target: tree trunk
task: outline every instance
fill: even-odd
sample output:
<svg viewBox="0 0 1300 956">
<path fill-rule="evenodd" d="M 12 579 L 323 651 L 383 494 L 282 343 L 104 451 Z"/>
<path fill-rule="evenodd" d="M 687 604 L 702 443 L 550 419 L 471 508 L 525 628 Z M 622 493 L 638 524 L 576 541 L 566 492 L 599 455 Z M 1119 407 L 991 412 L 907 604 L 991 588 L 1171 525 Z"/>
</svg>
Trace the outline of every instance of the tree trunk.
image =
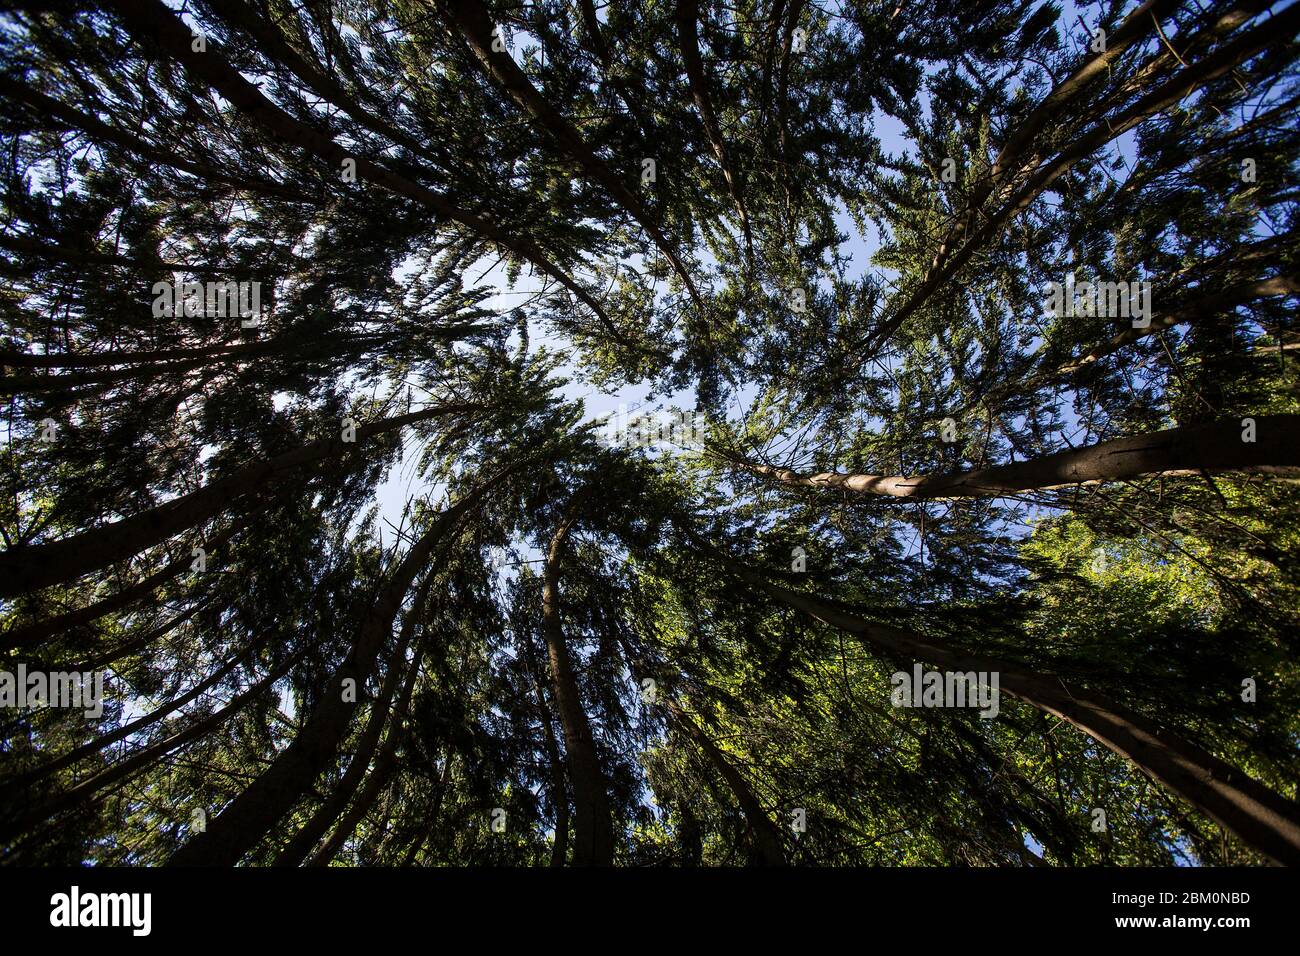
<svg viewBox="0 0 1300 956">
<path fill-rule="evenodd" d="M 590 725 L 582 704 L 580 692 L 563 632 L 559 606 L 559 578 L 562 550 L 569 531 L 577 517 L 576 500 L 552 536 L 544 566 L 543 597 L 543 628 L 548 650 L 552 684 L 564 734 L 574 801 L 574 829 L 573 864 L 577 866 L 613 865 L 613 832 L 606 783 L 599 762 Z"/>
<path fill-rule="evenodd" d="M 1016 664 L 931 643 L 924 637 L 863 620 L 815 597 L 772 584 L 756 572 L 727 561 L 741 577 L 777 601 L 858 637 L 869 649 L 927 662 L 949 671 L 999 673 L 1000 688 L 1034 707 L 1060 717 L 1114 752 L 1126 758 L 1173 793 L 1230 830 L 1245 843 L 1279 864 L 1300 865 L 1300 806 L 1280 796 L 1208 752 L 1094 692 L 1051 676 L 1031 672 Z M 709 547 L 720 559 L 727 557 Z"/>
<path fill-rule="evenodd" d="M 580 0 L 580 10 L 584 28 L 590 47 L 604 66 L 608 69 L 610 62 L 610 55 L 602 36 L 596 9 L 593 0 Z"/>
<path fill-rule="evenodd" d="M 407 665 L 405 655 L 433 579 L 428 577 L 406 618 L 378 699 L 373 706 L 365 727 L 355 747 L 346 772 L 330 790 L 327 798 L 275 858 L 273 866 L 299 866 L 342 813 L 367 774 L 385 725 L 400 719 L 408 703 L 419 668 L 418 658 Z M 389 738 L 397 734 L 395 726 L 390 726 Z"/>
<path fill-rule="evenodd" d="M 482 484 L 441 514 L 414 545 L 380 590 L 370 610 L 361 623 L 351 650 L 331 677 L 328 686 L 293 742 L 278 755 L 272 764 L 215 819 L 207 829 L 173 854 L 168 865 L 235 865 L 289 812 L 317 777 L 335 758 L 358 704 L 356 698 L 362 691 L 385 641 L 391 636 L 393 623 L 416 576 L 427 568 L 427 576 L 436 575 L 447 552 L 442 552 L 432 568 L 427 567 L 431 553 L 470 508 L 498 483 L 525 463 L 521 460 Z M 344 682 L 351 682 L 356 692 L 348 701 Z"/>
<path fill-rule="evenodd" d="M 1263 415 L 1254 417 L 1255 441 L 1242 441 L 1246 430 L 1240 419 L 1116 439 L 1016 463 L 948 475 L 908 477 L 830 472 L 804 476 L 786 468 L 729 459 L 736 466 L 792 487 L 833 488 L 860 493 L 916 499 L 937 499 L 994 496 L 1159 475 L 1185 476 L 1219 473 L 1237 473 L 1300 476 L 1300 415 Z"/>
<path fill-rule="evenodd" d="M 781 866 L 786 864 L 782 835 L 765 810 L 745 778 L 731 763 L 703 729 L 674 702 L 668 702 L 669 709 L 676 722 L 697 744 L 706 755 L 710 763 L 724 780 L 735 797 L 755 835 L 754 860 L 762 866 Z"/>
<path fill-rule="evenodd" d="M 367 776 L 365 784 L 356 800 L 319 852 L 307 861 L 306 865 L 314 867 L 327 866 L 354 832 L 356 827 L 371 809 L 389 782 L 396 768 L 395 749 L 399 734 L 386 741 L 373 771 Z"/>
<path fill-rule="evenodd" d="M 444 765 L 438 781 L 438 788 L 434 796 L 433 806 L 430 810 L 428 822 L 420 828 L 418 835 L 411 843 L 401 863 L 402 868 L 412 866 L 437 825 L 437 821 L 442 803 L 450 782 L 452 770 L 452 762 L 456 754 L 449 746 L 445 748 Z"/>
<path fill-rule="evenodd" d="M 12 627 L 0 634 L 0 650 L 29 646 L 41 643 L 56 635 L 87 625 L 100 618 L 129 606 L 149 596 L 158 588 L 177 577 L 193 564 L 193 557 L 182 555 L 140 581 L 126 586 L 110 596 L 81 608 L 19 626 Z M 211 553 L 222 547 L 247 524 L 247 519 L 242 519 L 214 537 L 204 541 L 203 546 Z"/>
<path fill-rule="evenodd" d="M 768 16 L 768 24 L 765 31 L 764 50 L 761 67 L 761 76 L 758 83 L 760 99 L 758 124 L 759 130 L 765 130 L 770 105 L 772 98 L 772 72 L 778 56 L 778 38 L 783 35 L 784 9 L 785 0 L 772 0 Z"/>
<path fill-rule="evenodd" d="M 533 685 L 543 737 L 543 745 L 551 770 L 552 802 L 555 808 L 555 836 L 552 852 L 551 867 L 563 867 L 567 861 L 569 820 L 569 800 L 562 758 L 551 722 L 552 718 L 550 709 L 547 705 L 542 681 L 538 675 L 531 647 L 524 645 Z"/>
</svg>

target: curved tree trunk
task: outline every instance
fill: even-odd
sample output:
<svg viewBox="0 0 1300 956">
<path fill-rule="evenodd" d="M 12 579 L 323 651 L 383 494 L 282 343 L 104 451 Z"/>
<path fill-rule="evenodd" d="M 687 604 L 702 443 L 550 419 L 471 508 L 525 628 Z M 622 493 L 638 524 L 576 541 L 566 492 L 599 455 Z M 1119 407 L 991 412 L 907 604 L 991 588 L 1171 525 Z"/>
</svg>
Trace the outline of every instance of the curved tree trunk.
<svg viewBox="0 0 1300 956">
<path fill-rule="evenodd" d="M 0 650 L 37 644 L 76 627 L 84 626 L 104 616 L 129 606 L 149 596 L 158 588 L 182 574 L 194 562 L 192 557 L 184 554 L 143 579 L 85 607 L 9 629 L 0 634 Z M 204 541 L 204 547 L 211 553 L 222 547 L 249 523 L 247 517 L 237 521 L 216 536 Z"/>
<path fill-rule="evenodd" d="M 608 48 L 603 39 L 595 5 L 593 0 L 580 0 L 579 6 L 585 32 L 590 47 L 604 66 L 608 69 L 610 62 L 610 56 Z"/>
<path fill-rule="evenodd" d="M 316 866 L 327 865 L 369 811 L 396 768 L 397 748 L 406 733 L 400 722 L 409 705 L 419 671 L 419 660 L 412 663 L 400 693 L 395 710 L 396 721 L 390 728 L 379 750 L 377 759 L 352 807 L 343 817 L 322 848 L 306 864 Z M 344 787 L 344 804 L 357 786 L 354 782 L 351 787 Z M 340 806 L 331 816 L 326 826 L 335 819 L 344 806 Z M 360 765 L 361 776 L 365 776 L 369 762 Z"/>
<path fill-rule="evenodd" d="M 416 837 L 409 846 L 401 864 L 402 867 L 409 867 L 413 864 L 437 825 L 437 821 L 442 803 L 450 782 L 455 752 L 448 746 L 445 751 L 443 768 L 438 781 L 438 788 L 434 796 L 433 806 L 430 811 L 428 822 L 420 828 Z"/>
<path fill-rule="evenodd" d="M 772 73 L 778 57 L 778 38 L 783 35 L 784 12 L 785 0 L 772 0 L 768 16 L 768 24 L 765 30 L 764 48 L 759 85 L 760 102 L 758 124 L 760 129 L 765 130 L 769 110 L 772 99 Z"/>
<path fill-rule="evenodd" d="M 552 712 L 546 701 L 542 678 L 531 644 L 526 638 L 520 641 L 522 655 L 525 661 L 531 678 L 542 731 L 543 748 L 551 769 L 551 796 L 556 815 L 555 826 L 555 838 L 552 850 L 551 867 L 563 867 L 567 861 L 569 828 L 569 799 L 563 761 L 552 725 Z"/>
<path fill-rule="evenodd" d="M 1000 688 L 1031 705 L 1063 719 L 1114 752 L 1126 758 L 1173 793 L 1233 832 L 1245 843 L 1281 865 L 1300 865 L 1300 806 L 1285 799 L 1203 749 L 1097 693 L 1054 677 L 1025 670 L 1024 666 L 932 643 L 922 636 L 868 622 L 815 597 L 772 584 L 756 572 L 727 561 L 741 577 L 777 601 L 856 636 L 869 648 L 926 662 L 950 671 L 999 673 Z M 721 559 L 726 556 L 705 545 Z"/>
<path fill-rule="evenodd" d="M 791 207 L 793 201 L 789 188 L 789 179 L 794 171 L 794 161 L 791 155 L 788 134 L 788 98 L 790 63 L 794 35 L 807 0 L 793 0 L 781 32 L 780 57 L 778 67 L 778 86 L 776 108 L 776 130 L 779 148 L 779 155 L 782 168 L 781 178 L 785 186 L 787 205 L 787 215 L 794 216 Z"/>
<path fill-rule="evenodd" d="M 1246 428 L 1240 419 L 1122 438 L 1001 466 L 944 475 L 910 477 L 830 472 L 805 476 L 785 468 L 727 459 L 741 468 L 791 487 L 832 488 L 860 493 L 915 499 L 933 499 L 993 496 L 1158 475 L 1180 476 L 1231 472 L 1288 476 L 1300 475 L 1300 415 L 1263 415 L 1254 417 L 1254 441 L 1243 441 Z"/>
<path fill-rule="evenodd" d="M 407 664 L 405 654 L 432 581 L 431 577 L 426 582 L 403 623 L 400 636 L 377 700 L 373 706 L 364 730 L 357 742 L 347 769 L 337 784 L 332 787 L 326 799 L 272 861 L 274 866 L 299 866 L 345 809 L 368 772 L 385 726 L 390 724 L 389 737 L 394 737 L 397 732 L 390 722 L 390 716 L 399 719 L 409 700 L 419 668 L 419 659 Z"/>
<path fill-rule="evenodd" d="M 599 762 L 590 725 L 582 704 L 580 692 L 563 632 L 559 608 L 559 577 L 562 552 L 565 540 L 577 516 L 576 500 L 551 537 L 544 568 L 543 595 L 543 628 L 548 650 L 552 684 L 564 734 L 574 801 L 573 865 L 608 865 L 613 863 L 613 834 L 606 782 Z"/>
<path fill-rule="evenodd" d="M 374 669 L 377 656 L 392 633 L 393 622 L 417 575 L 424 569 L 427 581 L 437 574 L 446 552 L 442 552 L 432 568 L 427 567 L 431 554 L 461 519 L 488 491 L 524 464 L 521 460 L 479 486 L 441 514 L 414 545 L 381 588 L 370 610 L 361 623 L 350 653 L 331 676 L 326 689 L 295 738 L 247 789 L 237 796 L 207 828 L 173 854 L 168 865 L 234 865 L 272 829 L 335 758 L 358 706 L 356 699 Z M 357 693 L 345 694 L 346 681 Z"/>
<path fill-rule="evenodd" d="M 327 866 L 372 808 L 390 781 L 397 767 L 395 754 L 397 741 L 400 735 L 395 735 L 386 741 L 374 768 L 366 778 L 365 784 L 353 804 L 324 845 L 305 865 L 314 867 Z"/>
<path fill-rule="evenodd" d="M 563 867 L 567 860 L 569 828 L 569 801 L 563 764 L 555 734 L 551 724 L 552 717 L 546 702 L 541 681 L 534 677 L 534 688 L 542 727 L 544 748 L 552 773 L 551 783 L 553 804 L 556 812 L 554 841 L 552 850 L 551 867 Z"/>
<path fill-rule="evenodd" d="M 668 706 L 677 724 L 692 738 L 705 754 L 711 764 L 727 784 L 741 808 L 755 836 L 754 861 L 763 866 L 781 866 L 786 863 L 783 839 L 781 833 L 765 810 L 745 778 L 731 763 L 703 729 L 674 702 L 669 702 Z"/>
</svg>

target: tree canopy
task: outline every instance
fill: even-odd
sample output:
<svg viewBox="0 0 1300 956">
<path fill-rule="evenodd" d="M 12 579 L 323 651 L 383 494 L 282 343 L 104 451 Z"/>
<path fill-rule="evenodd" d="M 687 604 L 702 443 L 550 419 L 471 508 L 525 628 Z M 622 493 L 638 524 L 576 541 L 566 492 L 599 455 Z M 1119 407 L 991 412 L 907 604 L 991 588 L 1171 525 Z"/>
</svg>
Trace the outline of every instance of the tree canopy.
<svg viewBox="0 0 1300 956">
<path fill-rule="evenodd" d="M 18 0 L 0 19 L 0 398 L 0 861 L 19 864 L 270 865 L 1143 865 L 1300 863 L 1300 192 L 1300 5 L 1251 1 L 743 0 L 534 0 Z M 101 712 L 29 694 L 20 674 L 102 676 Z"/>
</svg>

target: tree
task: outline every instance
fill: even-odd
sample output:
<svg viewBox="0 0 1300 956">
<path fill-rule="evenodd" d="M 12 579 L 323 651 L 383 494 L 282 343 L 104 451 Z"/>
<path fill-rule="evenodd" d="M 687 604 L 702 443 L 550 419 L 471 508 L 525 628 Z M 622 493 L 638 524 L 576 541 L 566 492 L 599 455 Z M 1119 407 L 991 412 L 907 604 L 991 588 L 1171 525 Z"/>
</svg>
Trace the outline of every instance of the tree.
<svg viewBox="0 0 1300 956">
<path fill-rule="evenodd" d="M 1300 7 L 1258 2 L 1115 2 L 1071 14 L 1040 0 L 917 5 L 851 0 L 830 9 L 796 0 L 590 2 L 201 0 L 178 9 L 159 0 L 37 1 L 4 13 L 0 39 L 0 134 L 5 148 L 0 235 L 0 394 L 6 406 L 0 497 L 0 692 L 0 847 L 4 862 L 176 865 L 1153 865 L 1300 862 L 1297 421 Z M 107 675 L 102 713 L 30 700 L 2 680 L 23 673 Z M 599 402 L 639 402 L 649 417 L 599 419 Z M 930 673 L 937 696 L 898 691 Z"/>
</svg>

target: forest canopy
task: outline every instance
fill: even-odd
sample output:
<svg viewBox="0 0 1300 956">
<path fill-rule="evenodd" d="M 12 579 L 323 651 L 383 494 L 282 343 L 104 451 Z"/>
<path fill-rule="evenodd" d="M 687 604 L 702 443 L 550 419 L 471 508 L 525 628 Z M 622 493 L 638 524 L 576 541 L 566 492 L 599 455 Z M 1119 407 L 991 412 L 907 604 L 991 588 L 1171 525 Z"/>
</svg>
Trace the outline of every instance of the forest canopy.
<svg viewBox="0 0 1300 956">
<path fill-rule="evenodd" d="M 1300 864 L 1300 191 L 1300 5 L 1246 1 L 842 0 L 537 0 L 19 0 L 0 16 L 0 398 L 0 862 L 19 865 L 1038 866 Z"/>
</svg>

